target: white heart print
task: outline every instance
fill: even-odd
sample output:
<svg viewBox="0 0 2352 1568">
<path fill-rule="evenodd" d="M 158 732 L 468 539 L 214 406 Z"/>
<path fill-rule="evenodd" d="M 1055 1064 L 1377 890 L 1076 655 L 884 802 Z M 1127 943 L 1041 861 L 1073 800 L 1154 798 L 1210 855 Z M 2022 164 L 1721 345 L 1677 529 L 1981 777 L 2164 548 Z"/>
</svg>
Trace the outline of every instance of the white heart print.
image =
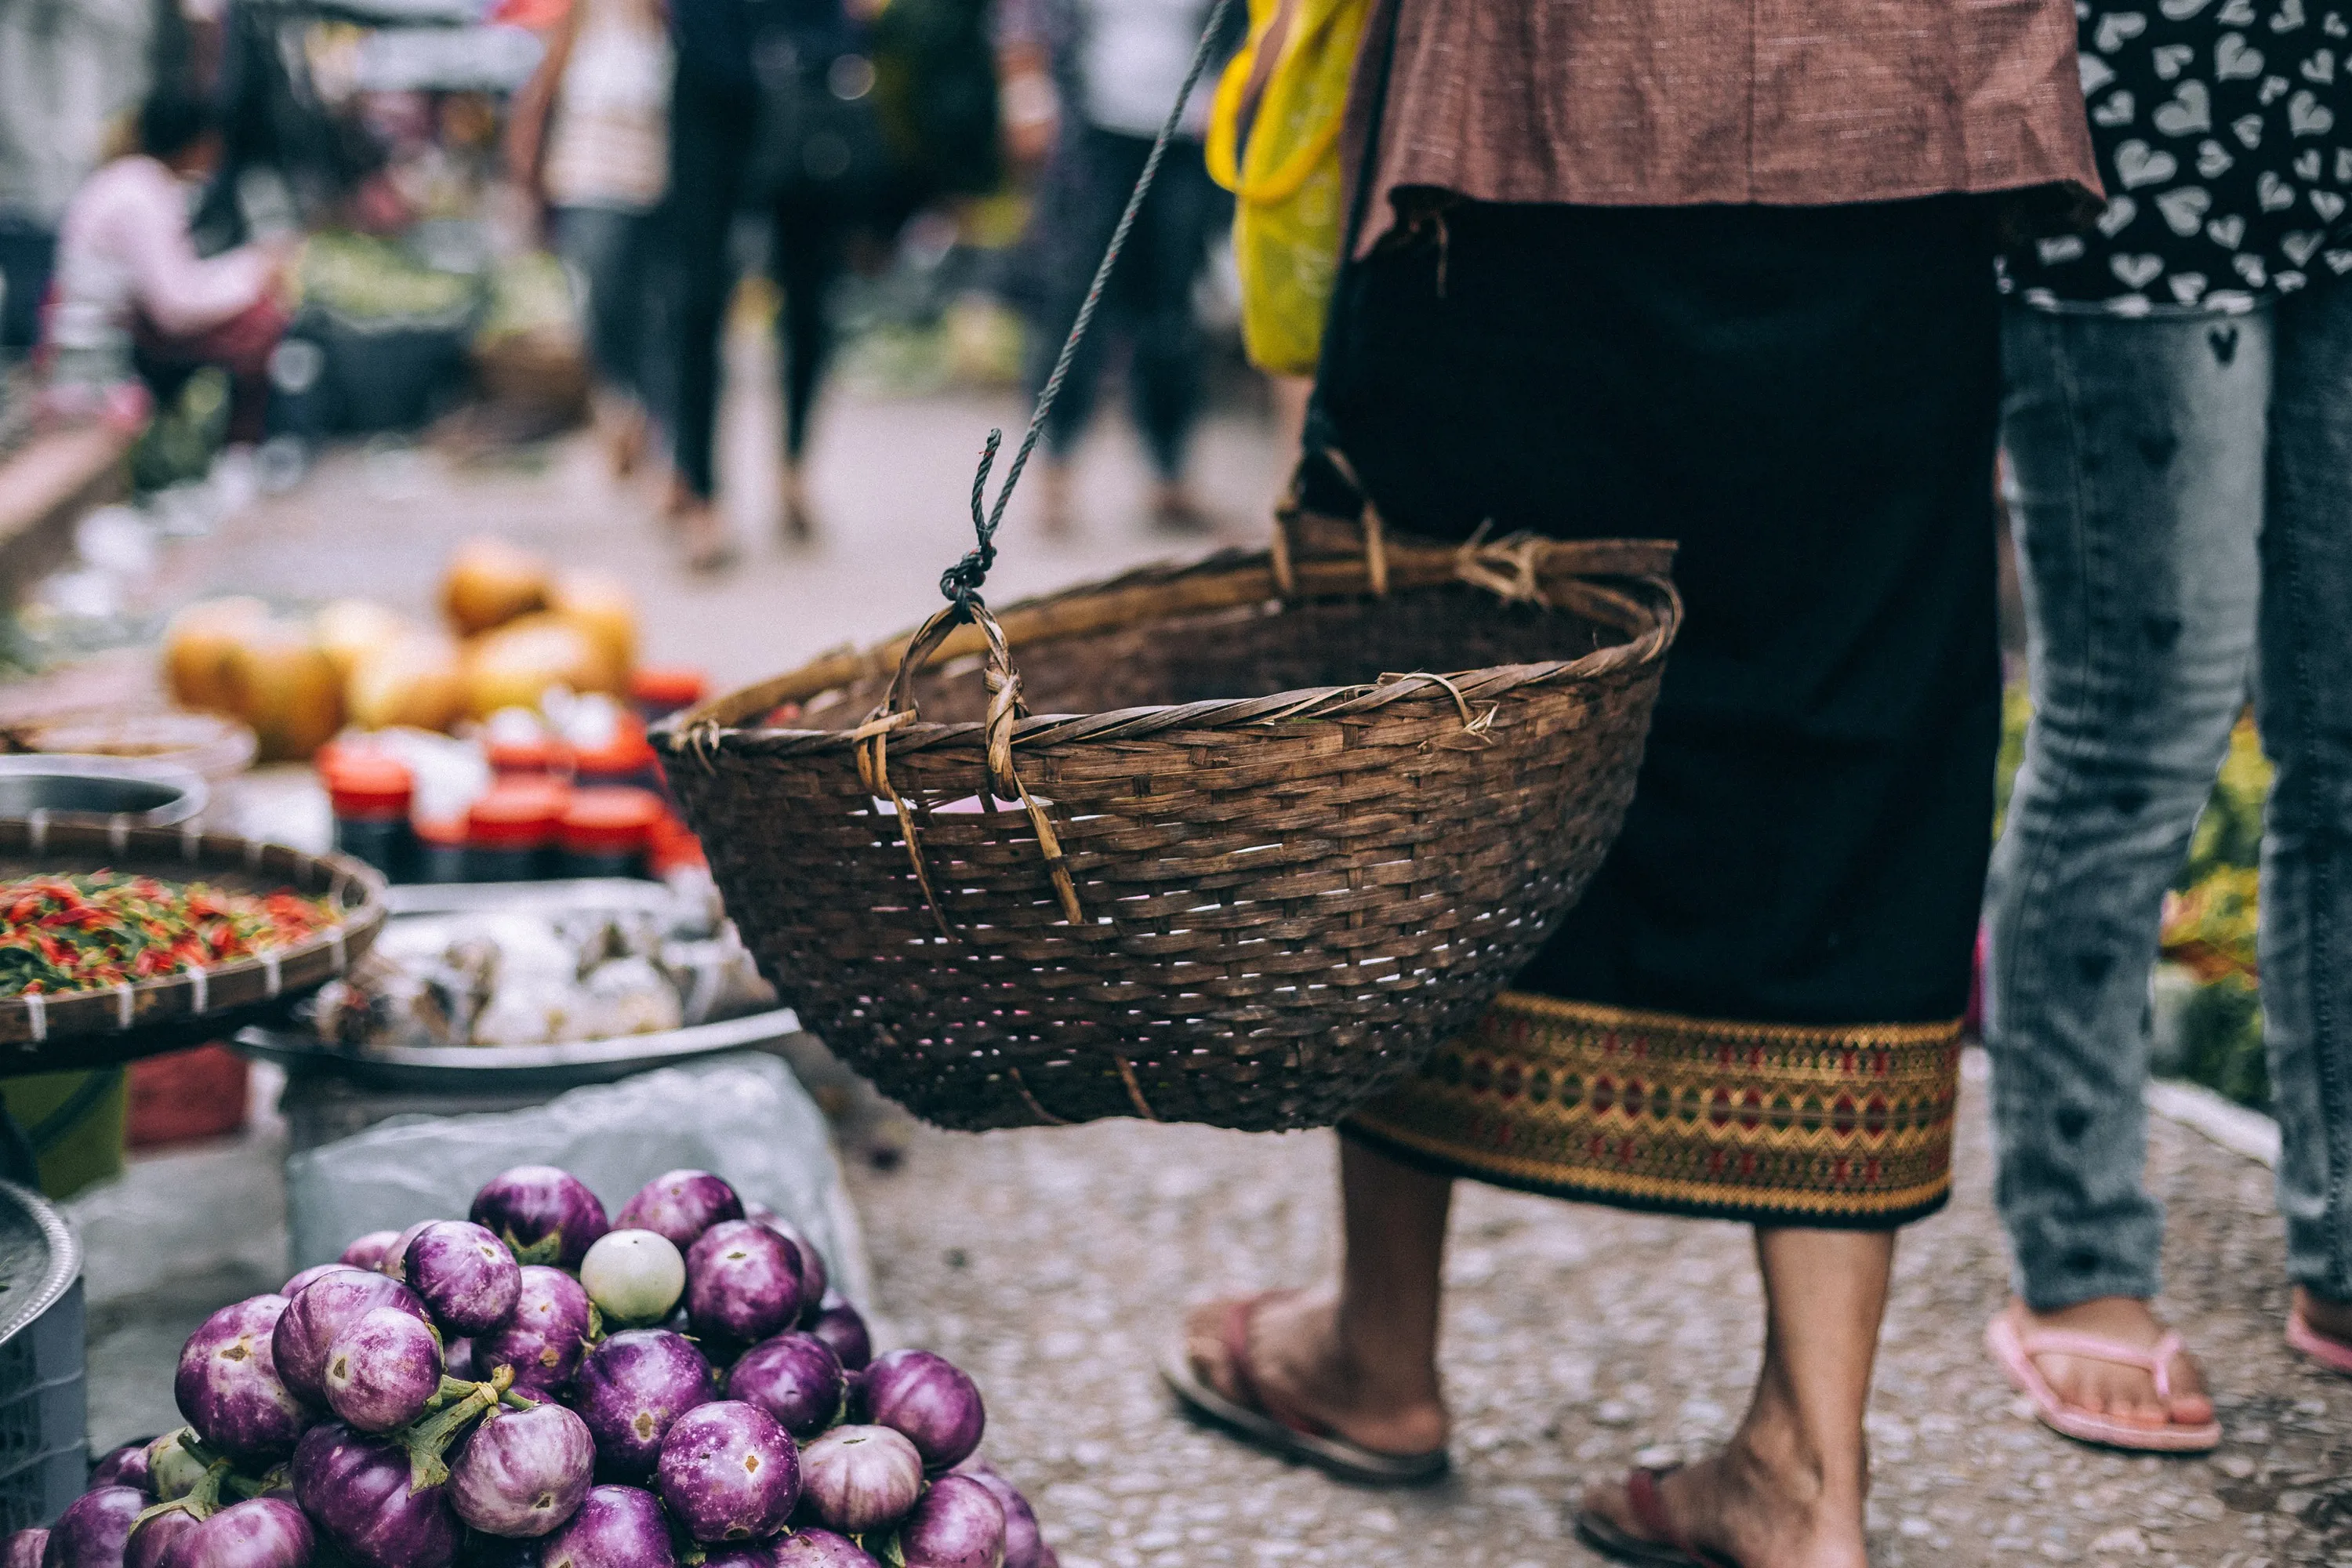
<svg viewBox="0 0 2352 1568">
<path fill-rule="evenodd" d="M 2311 147 L 2296 157 L 2292 166 L 2297 177 L 2307 182 L 2315 182 L 2319 179 L 2321 171 L 2321 154 L 2318 149 Z"/>
<path fill-rule="evenodd" d="M 2194 304 L 2208 286 L 2208 279 L 2204 275 L 2196 273 L 2179 273 L 2168 279 L 2168 283 L 2179 303 Z"/>
<path fill-rule="evenodd" d="M 2160 0 L 2158 8 L 2161 15 L 2168 20 L 2178 22 L 2189 19 L 2203 9 L 2211 0 Z"/>
<path fill-rule="evenodd" d="M 2285 234 L 2281 239 L 2281 249 L 2299 266 L 2305 264 L 2319 248 L 2326 237 L 2322 231 L 2296 231 Z"/>
<path fill-rule="evenodd" d="M 2304 26 L 2307 20 L 2302 0 L 2284 0 L 2280 8 L 2270 19 L 2271 29 L 2278 34 L 2294 30 Z"/>
<path fill-rule="evenodd" d="M 2232 257 L 2232 266 L 2249 284 L 2255 288 L 2262 288 L 2267 277 L 2267 268 L 2261 257 L 2249 253 Z"/>
<path fill-rule="evenodd" d="M 2340 275 L 2352 270 L 2352 250 L 2331 250 L 2324 253 L 2324 259 L 2333 272 Z"/>
<path fill-rule="evenodd" d="M 2216 178 L 2233 165 L 2235 161 L 2217 141 L 2208 140 L 2200 143 L 2196 168 L 2200 176 L 2209 179 Z"/>
<path fill-rule="evenodd" d="M 2178 161 L 2170 153 L 2151 148 L 2147 142 L 2137 139 L 2122 142 L 2116 150 L 2116 163 L 2118 175 L 2126 189 L 2134 189 L 2148 184 L 2160 183 L 2172 177 L 2178 171 Z"/>
<path fill-rule="evenodd" d="M 2095 224 L 2106 237 L 2112 238 L 2122 232 L 2137 216 L 2138 209 L 2137 201 L 2128 195 L 2118 194 L 2111 198 Z"/>
<path fill-rule="evenodd" d="M 2258 102 L 2265 108 L 2286 94 L 2290 84 L 2284 77 L 2270 76 L 2263 79 L 2258 96 Z"/>
<path fill-rule="evenodd" d="M 2255 10 L 2252 0 L 2230 0 L 2217 16 L 2216 22 L 2221 26 L 2241 26 L 2252 25 L 2255 19 Z"/>
<path fill-rule="evenodd" d="M 2090 111 L 2092 123 L 2104 127 L 2115 127 L 2131 123 L 2136 111 L 2136 100 L 2130 89 L 2119 89 Z"/>
<path fill-rule="evenodd" d="M 2333 127 L 2336 118 L 2334 110 L 2319 101 L 2316 94 L 2306 89 L 2295 91 L 2288 105 L 2289 124 L 2294 136 L 2323 135 Z"/>
<path fill-rule="evenodd" d="M 2293 205 L 2294 198 L 2294 189 L 2273 171 L 2263 171 L 2258 178 L 2256 187 L 2258 203 L 2264 211 L 2281 210 Z"/>
<path fill-rule="evenodd" d="M 2110 258 L 2110 268 L 2115 276 L 2130 289 L 2143 288 L 2163 271 L 2163 262 L 2156 255 L 2134 255 L 2119 254 Z"/>
<path fill-rule="evenodd" d="M 2322 30 L 2329 36 L 2340 38 L 2352 35 L 2352 28 L 2338 13 L 2331 12 L 2323 16 Z"/>
<path fill-rule="evenodd" d="M 2156 107 L 2152 116 L 2155 128 L 2167 136 L 2178 137 L 2210 130 L 2211 126 L 2210 89 L 2201 81 L 2190 80 L 2182 83 L 2177 89 L 2173 99 Z"/>
<path fill-rule="evenodd" d="M 2332 49 L 2323 47 L 2304 61 L 2299 68 L 2299 72 L 2305 79 L 2321 84 L 2332 83 L 2335 77 L 2336 57 Z"/>
<path fill-rule="evenodd" d="M 2055 266 L 2079 259 L 2086 254 L 2087 245 L 2080 235 L 2065 235 L 2036 241 L 2038 259 L 2045 266 Z"/>
<path fill-rule="evenodd" d="M 2112 54 L 2126 42 L 2146 31 L 2147 19 L 2145 14 L 2135 12 L 2109 13 L 2102 18 L 2095 36 L 2095 46 L 2102 54 Z"/>
<path fill-rule="evenodd" d="M 2084 54 L 2079 57 L 2079 75 L 2081 88 L 2086 99 L 2096 94 L 2101 89 L 2116 79 L 2116 72 L 2095 55 Z"/>
<path fill-rule="evenodd" d="M 2207 225 L 2207 234 L 2217 244 L 2227 249 L 2234 249 L 2242 242 L 2246 227 L 2246 221 L 2242 215 L 2233 215 L 2214 220 Z"/>
<path fill-rule="evenodd" d="M 2259 146 L 2263 129 L 2261 116 L 2249 114 L 2232 122 L 2231 129 L 2243 146 L 2251 152 Z"/>
<path fill-rule="evenodd" d="M 2262 52 L 2250 47 L 2242 35 L 2233 32 L 2222 36 L 2215 47 L 2215 75 L 2220 79 L 2253 79 L 2261 74 L 2265 60 Z"/>
<path fill-rule="evenodd" d="M 2195 49 L 2189 45 L 2172 44 L 2158 47 L 2151 54 L 2151 63 L 2158 78 L 2167 81 L 2175 80 L 2195 58 Z"/>
<path fill-rule="evenodd" d="M 2347 204 L 2345 196 L 2336 192 L 2326 190 L 2315 190 L 2309 193 L 2309 201 L 2314 210 L 2325 223 L 2334 224 L 2346 209 Z"/>
<path fill-rule="evenodd" d="M 2175 234 L 2184 237 L 2197 235 L 2212 203 L 2210 195 L 2206 189 L 2197 186 L 2182 186 L 2160 193 L 2154 198 L 2156 207 Z"/>
</svg>

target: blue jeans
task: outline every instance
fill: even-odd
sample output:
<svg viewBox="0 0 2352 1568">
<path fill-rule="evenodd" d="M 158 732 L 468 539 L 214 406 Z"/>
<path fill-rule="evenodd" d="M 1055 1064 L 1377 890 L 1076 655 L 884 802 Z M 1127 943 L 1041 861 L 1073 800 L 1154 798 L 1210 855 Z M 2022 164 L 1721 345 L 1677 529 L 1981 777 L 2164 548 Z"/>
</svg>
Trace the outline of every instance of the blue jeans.
<svg viewBox="0 0 2352 1568">
<path fill-rule="evenodd" d="M 2264 828 L 2260 944 L 2267 1049 L 2284 1147 L 2276 1179 L 2293 1279 L 2332 1300 L 2352 1300 L 2352 289 L 2325 286 L 2241 317 L 2134 318 L 2006 310 L 2003 434 L 2012 468 L 2035 715 L 1988 887 L 1986 1038 L 1993 1060 L 1999 1205 L 2016 1255 L 2018 1293 L 2042 1311 L 2105 1295 L 2155 1295 L 2163 1211 L 2143 1187 L 2151 969 L 2165 887 L 2178 871 L 2252 681 L 2264 745 L 2277 771 Z"/>
</svg>

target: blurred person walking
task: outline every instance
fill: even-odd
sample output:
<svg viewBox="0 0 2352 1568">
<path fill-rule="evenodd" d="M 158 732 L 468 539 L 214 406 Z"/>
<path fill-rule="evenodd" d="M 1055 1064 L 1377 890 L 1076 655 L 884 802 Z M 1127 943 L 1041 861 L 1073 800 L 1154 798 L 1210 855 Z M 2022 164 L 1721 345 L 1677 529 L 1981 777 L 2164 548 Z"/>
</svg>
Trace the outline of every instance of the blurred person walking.
<svg viewBox="0 0 2352 1568">
<path fill-rule="evenodd" d="M 150 95 L 138 115 L 138 153 L 116 159 L 87 179 L 64 215 L 43 349 L 52 406 L 69 412 L 95 412 L 110 389 L 138 379 L 160 400 L 171 399 L 190 374 L 209 364 L 227 371 L 232 385 L 228 441 L 257 445 L 266 433 L 268 361 L 290 318 L 281 289 L 292 253 L 284 243 L 264 242 L 199 258 L 189 233 L 190 194 L 218 162 L 221 135 L 208 106 L 173 88 Z"/>
<path fill-rule="evenodd" d="M 1622 836 L 1562 928 L 1475 1031 L 1341 1127 L 1344 1258 L 1335 1284 L 1211 1302 L 1192 1312 L 1167 1379 L 1192 1408 L 1258 1443 L 1368 1482 L 1428 1482 L 1445 1473 L 1448 1423 L 1436 1363 L 1444 1247 L 1454 1177 L 1753 1226 L 1764 1291 L 1764 1352 L 1752 1402 L 1726 1448 L 1698 1462 L 1593 1486 L 1576 1512 L 1586 1541 L 1628 1562 L 1858 1568 L 1865 1562 L 1864 1417 L 1898 1228 L 1948 1201 L 1961 1026 L 1988 851 L 2000 700 L 1991 515 L 2000 321 L 1992 264 L 2001 223 L 2052 224 L 2095 203 L 2071 13 L 2063 0 L 1950 5 L 1929 35 L 1868 0 L 1824 0 L 1784 27 L 1739 3 L 1381 0 L 1366 29 L 1349 110 L 1361 182 L 1324 346 L 1309 453 L 1307 509 L 1344 517 L 1368 498 L 1389 526 L 1445 540 L 1523 530 L 1559 538 L 1674 534 L 1685 610 Z"/>
<path fill-rule="evenodd" d="M 1990 1348 L 2049 1426 L 2072 1436 L 2130 1448 L 2207 1450 L 2221 1435 L 2196 1363 L 2155 1312 L 2164 1210 L 2144 1185 L 2150 978 L 2165 889 L 2180 868 L 2252 681 L 2260 731 L 2276 768 L 2262 850 L 2259 955 L 2266 1047 L 2283 1146 L 2275 1177 L 2292 1280 L 2288 1339 L 2318 1363 L 2352 1373 L 2352 637 L 2344 620 L 2352 592 L 2352 109 L 2337 82 L 2336 32 L 2298 5 L 2252 7 L 2126 7 L 2103 0 L 2082 12 L 2079 33 L 2093 135 L 2112 197 L 2095 231 L 2041 242 L 2009 259 L 2003 420 L 2029 622 L 2032 718 L 1987 900 L 1986 1042 L 1992 1057 L 1999 1206 L 2015 1254 L 2014 1300 L 1988 1330 Z"/>
<path fill-rule="evenodd" d="M 1044 177 L 1029 241 L 1036 306 L 1024 372 L 1031 397 L 1040 393 L 1087 294 L 1093 273 L 1183 79 L 1211 8 L 1206 0 L 1033 0 L 1024 10 L 1047 48 L 1060 110 L 1059 132 Z M 1202 149 L 1211 89 L 1204 82 L 1186 106 L 1179 138 L 1170 148 L 1108 286 L 1095 328 L 1082 343 L 1045 426 L 1040 478 L 1045 527 L 1057 534 L 1070 530 L 1070 463 L 1091 418 L 1109 343 L 1122 339 L 1130 350 L 1126 373 L 1132 415 L 1156 479 L 1150 515 L 1160 527 L 1194 531 L 1210 525 L 1187 476 L 1190 441 L 1202 400 L 1203 342 L 1193 302 L 1213 235 L 1230 219 L 1230 201 L 1207 174 Z"/>
<path fill-rule="evenodd" d="M 674 64 L 661 0 L 572 0 L 539 69 L 517 98 L 509 121 L 509 176 L 549 211 L 559 253 L 585 289 L 589 345 L 601 386 L 596 414 L 616 476 L 635 473 L 646 456 L 655 419 L 666 406 L 658 347 L 663 300 L 657 266 L 660 203 L 668 184 L 668 123 Z"/>
<path fill-rule="evenodd" d="M 833 346 L 830 298 L 845 268 L 850 225 L 884 174 L 869 96 L 875 80 L 863 22 L 839 0 L 671 0 L 671 25 L 679 63 L 672 102 L 669 237 L 677 257 L 678 293 L 676 407 L 677 511 L 691 560 L 704 567 L 726 564 L 733 550 L 715 504 L 715 450 L 722 337 L 734 277 L 730 233 L 740 208 L 760 206 L 773 218 L 770 271 L 784 295 L 779 322 L 784 415 L 780 456 L 782 532 L 789 540 L 806 540 L 815 531 L 803 470 L 811 417 Z"/>
</svg>

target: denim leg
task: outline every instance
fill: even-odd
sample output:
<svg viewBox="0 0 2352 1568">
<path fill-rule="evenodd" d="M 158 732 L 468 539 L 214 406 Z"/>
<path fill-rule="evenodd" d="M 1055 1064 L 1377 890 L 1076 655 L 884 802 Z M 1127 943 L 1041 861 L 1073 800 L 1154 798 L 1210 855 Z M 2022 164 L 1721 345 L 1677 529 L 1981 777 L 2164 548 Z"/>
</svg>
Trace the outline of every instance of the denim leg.
<svg viewBox="0 0 2352 1568">
<path fill-rule="evenodd" d="M 2044 313 L 2012 305 L 2005 313 L 2003 435 L 2012 469 L 2035 715 L 1988 884 L 1986 1039 L 1992 1058 L 1998 1203 L 2016 1256 L 2016 1289 L 2037 1310 L 2102 1296 L 2156 1294 L 2163 1212 L 2143 1189 L 2149 982 L 2165 887 L 2177 871 L 2244 701 L 2257 616 L 2265 432 L 2271 371 L 2270 317 L 2141 320 Z"/>
<path fill-rule="evenodd" d="M 2266 1042 L 2283 1148 L 2276 1181 L 2292 1279 L 2333 1300 L 2352 1300 L 2352 290 L 2332 284 L 2280 304 L 2269 500 L 2263 542 L 2263 574 L 2259 705 L 2263 738 L 2276 769 L 2263 842 L 2260 945 Z"/>
</svg>

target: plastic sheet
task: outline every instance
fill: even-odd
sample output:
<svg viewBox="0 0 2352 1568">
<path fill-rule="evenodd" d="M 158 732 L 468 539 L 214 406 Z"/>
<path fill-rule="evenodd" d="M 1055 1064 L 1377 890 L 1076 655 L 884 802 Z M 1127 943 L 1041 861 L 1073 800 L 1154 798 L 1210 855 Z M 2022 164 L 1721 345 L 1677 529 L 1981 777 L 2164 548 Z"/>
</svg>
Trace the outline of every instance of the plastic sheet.
<svg viewBox="0 0 2352 1568">
<path fill-rule="evenodd" d="M 515 1165 L 544 1163 L 579 1175 L 614 1213 L 646 1182 L 673 1168 L 706 1168 L 728 1178 L 748 1204 L 764 1204 L 801 1228 L 823 1252 L 836 1288 L 863 1310 L 870 1302 L 870 1273 L 823 1114 L 782 1060 L 744 1052 L 564 1093 L 542 1105 L 515 1111 L 445 1117 L 397 1117 L 354 1136 L 293 1154 L 287 1161 L 290 1266 L 297 1268 L 333 1259 L 351 1239 L 373 1230 L 401 1228 L 429 1217 L 465 1217 L 473 1194 L 492 1176 Z"/>
</svg>

